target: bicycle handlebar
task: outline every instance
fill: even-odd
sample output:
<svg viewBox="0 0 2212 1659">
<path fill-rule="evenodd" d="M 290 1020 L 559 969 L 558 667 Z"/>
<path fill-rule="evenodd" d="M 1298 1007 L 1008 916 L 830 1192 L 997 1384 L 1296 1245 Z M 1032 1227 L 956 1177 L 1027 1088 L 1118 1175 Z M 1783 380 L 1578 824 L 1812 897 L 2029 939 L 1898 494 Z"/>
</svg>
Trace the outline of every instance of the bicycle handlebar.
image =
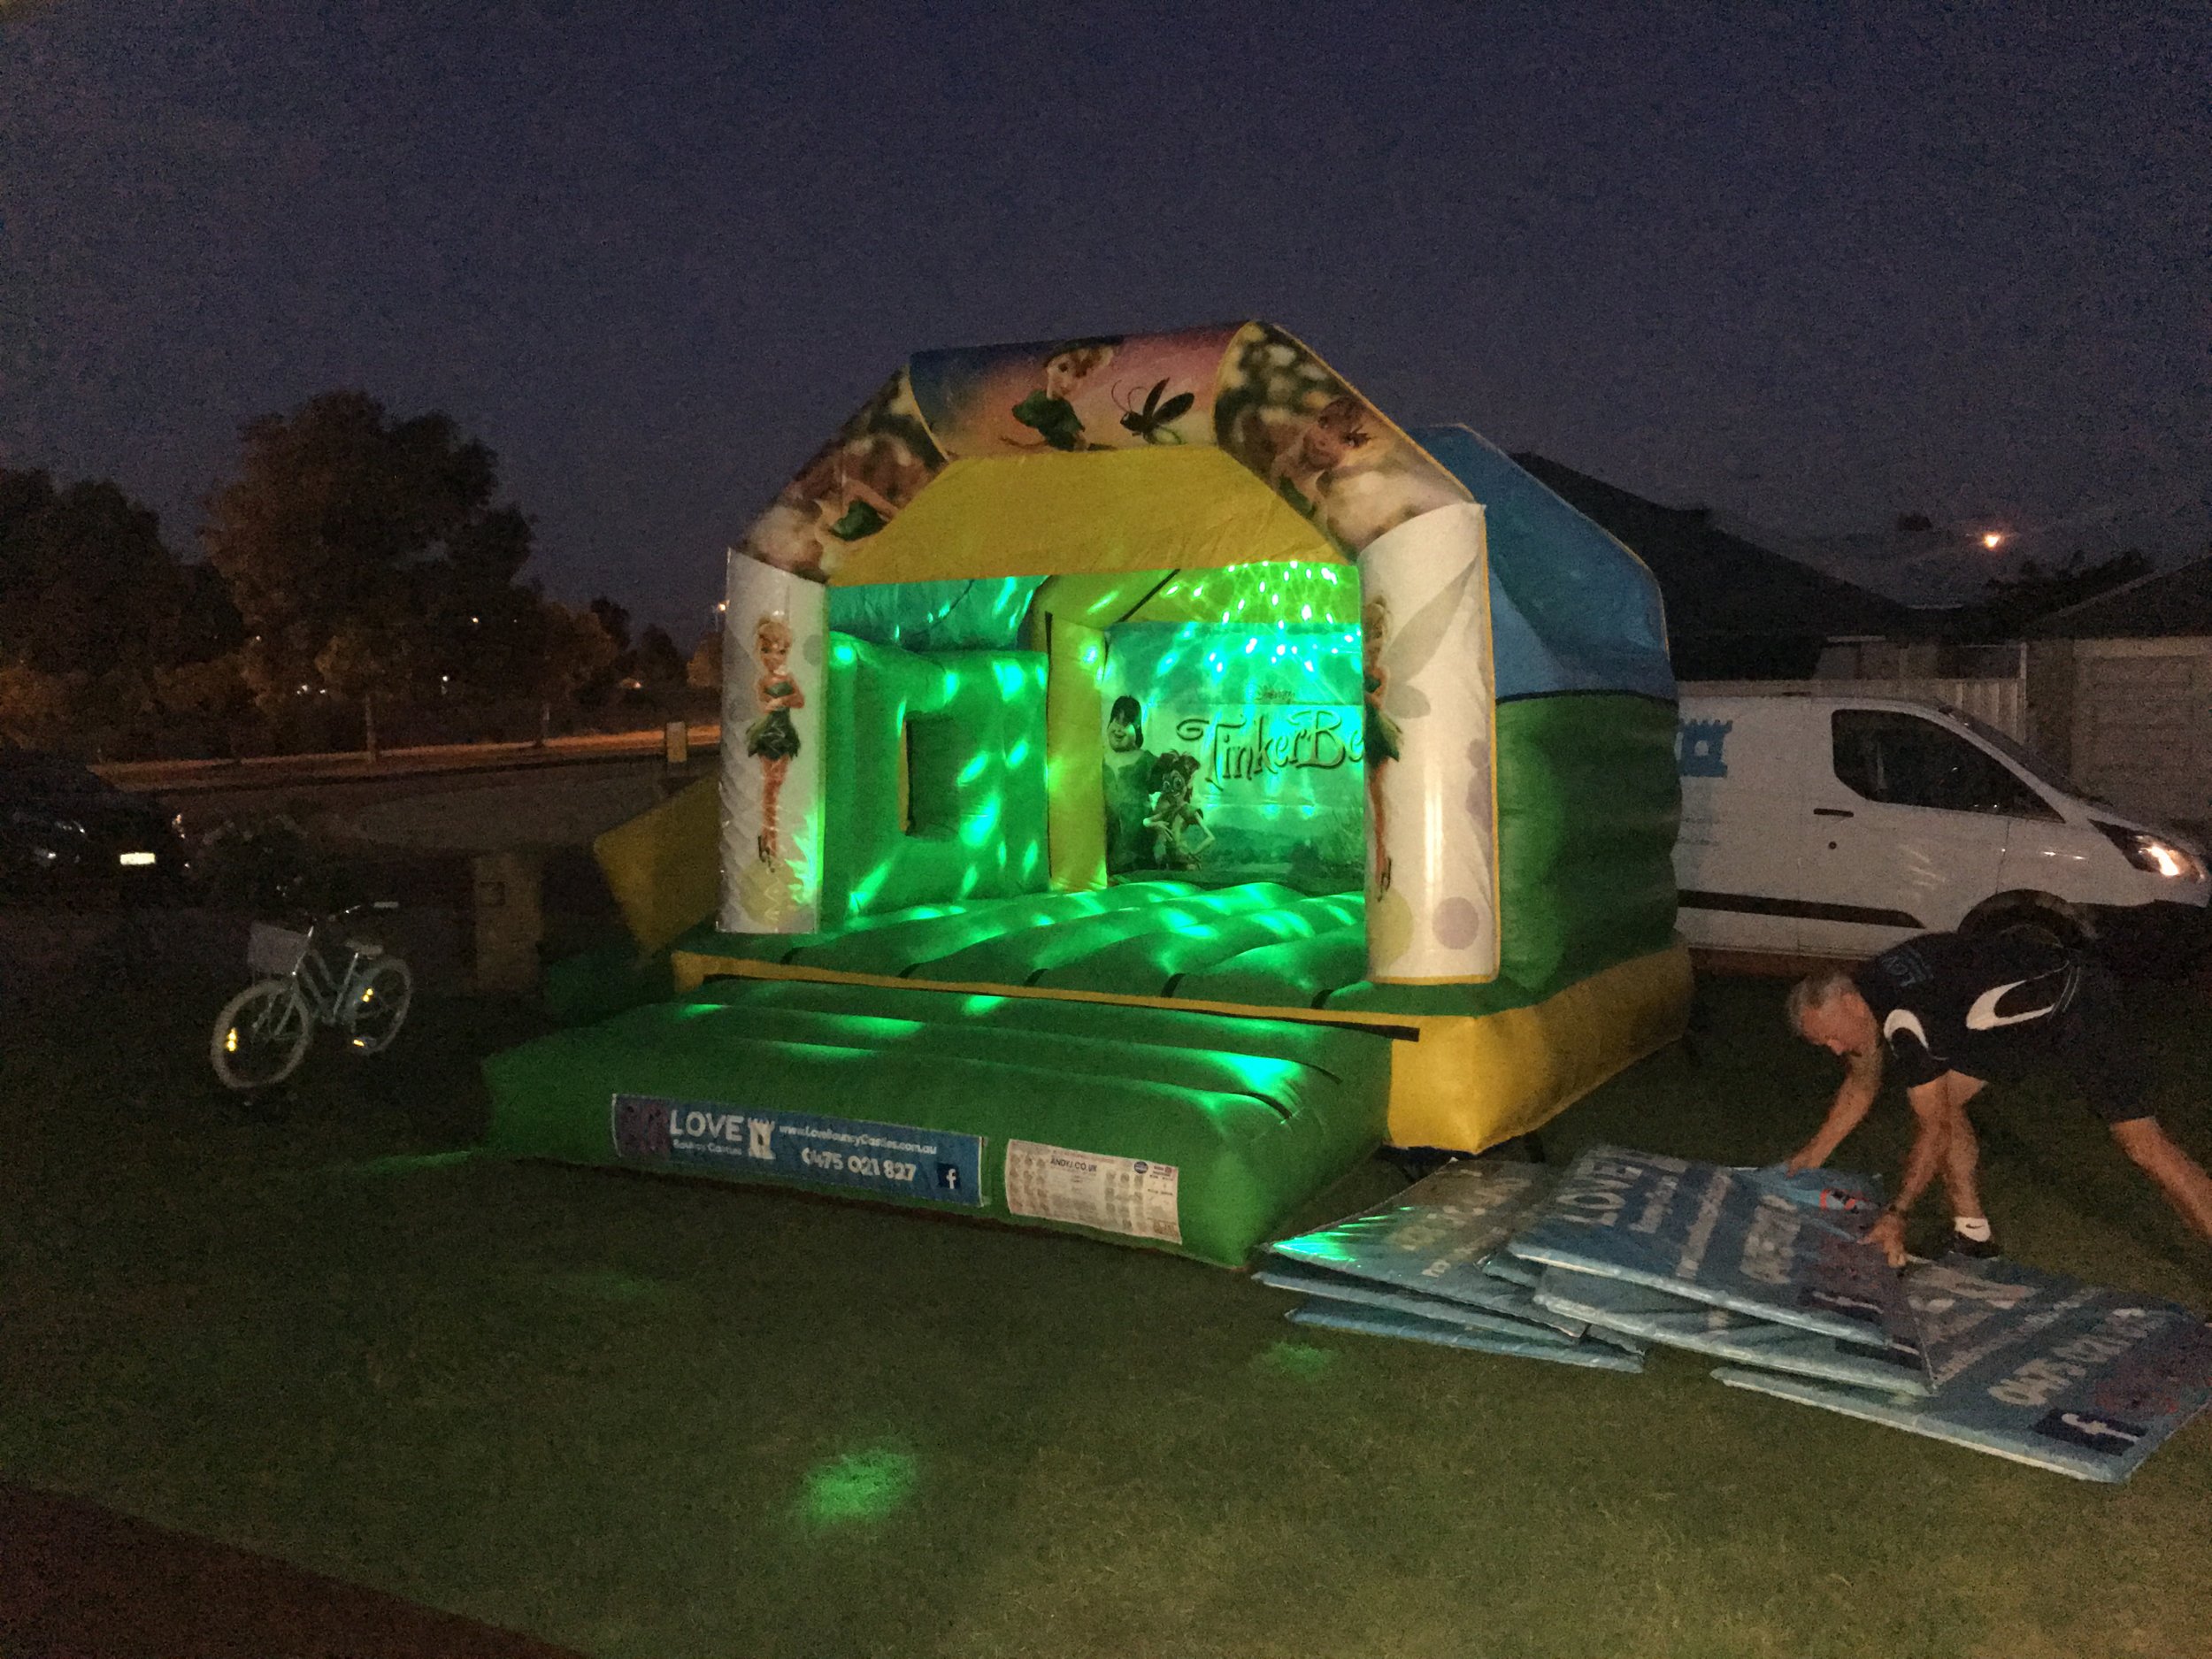
<svg viewBox="0 0 2212 1659">
<path fill-rule="evenodd" d="M 401 908 L 399 902 L 392 900 L 378 900 L 360 902 L 338 910 L 311 918 L 314 925 L 341 921 L 365 911 L 393 911 Z"/>
</svg>

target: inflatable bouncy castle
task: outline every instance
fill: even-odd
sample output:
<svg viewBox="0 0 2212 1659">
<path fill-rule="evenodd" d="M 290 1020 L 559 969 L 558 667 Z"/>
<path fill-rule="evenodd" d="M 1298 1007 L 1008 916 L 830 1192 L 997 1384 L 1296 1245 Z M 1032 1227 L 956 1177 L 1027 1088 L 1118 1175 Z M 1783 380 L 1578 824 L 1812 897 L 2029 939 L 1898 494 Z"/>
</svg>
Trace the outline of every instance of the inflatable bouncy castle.
<svg viewBox="0 0 2212 1659">
<path fill-rule="evenodd" d="M 641 953 L 664 953 L 677 995 L 494 1056 L 494 1145 L 517 1154 L 774 1182 L 1068 1229 L 1232 1263 L 1378 1142 L 1476 1151 L 1525 1132 L 1683 1028 L 1690 972 L 1674 933 L 1675 698 L 1656 586 L 1634 556 L 1463 426 L 1402 431 L 1287 333 L 1256 324 L 931 352 L 914 357 L 803 467 L 728 556 L 719 776 L 603 837 L 595 849 Z"/>
</svg>

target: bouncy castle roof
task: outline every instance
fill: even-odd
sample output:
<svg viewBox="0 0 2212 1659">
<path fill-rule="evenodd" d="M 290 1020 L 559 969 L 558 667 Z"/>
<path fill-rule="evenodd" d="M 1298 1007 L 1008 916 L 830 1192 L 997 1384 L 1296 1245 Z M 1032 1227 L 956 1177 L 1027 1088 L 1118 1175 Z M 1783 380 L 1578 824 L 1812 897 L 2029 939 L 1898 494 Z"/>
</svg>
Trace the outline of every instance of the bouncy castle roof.
<svg viewBox="0 0 2212 1659">
<path fill-rule="evenodd" d="M 1095 336 L 918 353 L 815 454 L 744 536 L 743 552 L 834 588 L 923 583 L 933 611 L 965 606 L 977 626 L 1018 625 L 1025 598 L 1044 579 L 1124 578 L 1257 564 L 1346 563 L 1379 536 L 1428 512 L 1472 500 L 1485 507 L 1496 690 L 1500 697 L 1601 689 L 1673 696 L 1658 588 L 1634 555 L 1466 427 L 1403 431 L 1285 330 L 1255 321 L 1148 335 Z"/>
</svg>

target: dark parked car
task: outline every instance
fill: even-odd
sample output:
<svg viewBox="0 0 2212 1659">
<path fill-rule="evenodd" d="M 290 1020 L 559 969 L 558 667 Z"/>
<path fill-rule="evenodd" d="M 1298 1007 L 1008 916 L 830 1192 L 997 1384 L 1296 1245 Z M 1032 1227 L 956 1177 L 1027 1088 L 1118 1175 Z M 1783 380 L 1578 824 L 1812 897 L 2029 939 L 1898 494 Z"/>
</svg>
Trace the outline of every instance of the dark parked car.
<svg viewBox="0 0 2212 1659">
<path fill-rule="evenodd" d="M 0 895 L 20 897 L 78 893 L 154 897 L 172 895 L 185 874 L 187 845 L 179 822 L 157 801 L 119 789 L 76 762 L 50 753 L 0 748 Z"/>
</svg>

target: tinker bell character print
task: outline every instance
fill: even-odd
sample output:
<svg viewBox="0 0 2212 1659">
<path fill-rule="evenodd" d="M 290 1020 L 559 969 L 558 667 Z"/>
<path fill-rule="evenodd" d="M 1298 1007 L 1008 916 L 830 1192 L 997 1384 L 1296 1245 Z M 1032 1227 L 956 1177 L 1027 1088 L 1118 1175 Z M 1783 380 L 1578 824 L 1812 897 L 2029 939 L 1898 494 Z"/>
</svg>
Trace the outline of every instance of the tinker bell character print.
<svg viewBox="0 0 2212 1659">
<path fill-rule="evenodd" d="M 1371 441 L 1365 425 L 1366 410 L 1357 398 L 1346 394 L 1332 399 L 1306 420 L 1275 455 L 1270 466 L 1268 482 L 1308 517 L 1317 511 L 1335 480 L 1336 470 Z"/>
<path fill-rule="evenodd" d="M 1192 799 L 1192 785 L 1200 763 L 1194 755 L 1171 750 L 1157 758 L 1153 774 L 1158 801 L 1145 823 L 1155 830 L 1154 850 L 1156 867 L 1165 869 L 1195 869 L 1201 854 L 1216 839 Z"/>
<path fill-rule="evenodd" d="M 1083 381 L 1111 360 L 1116 349 L 1111 342 L 1095 342 L 1069 346 L 1047 357 L 1041 368 L 1039 386 L 1011 410 L 1015 419 L 1040 434 L 1038 444 L 1006 440 L 1016 448 L 1046 447 L 1066 453 L 1102 447 L 1089 442 L 1071 400 Z"/>
<path fill-rule="evenodd" d="M 1387 600 L 1379 595 L 1368 600 L 1362 611 L 1363 739 L 1369 814 L 1374 844 L 1374 891 L 1378 896 L 1390 889 L 1393 864 L 1388 848 L 1386 795 L 1383 787 L 1383 767 L 1402 758 L 1402 731 L 1384 706 L 1391 680 L 1382 655 L 1389 635 L 1391 618 Z"/>
<path fill-rule="evenodd" d="M 1368 596 L 1362 607 L 1363 734 L 1370 825 L 1374 848 L 1372 893 L 1379 898 L 1391 888 L 1394 872 L 1386 803 L 1386 769 L 1402 758 L 1407 739 L 1403 723 L 1417 722 L 1432 711 L 1428 697 L 1412 683 L 1442 649 L 1480 567 L 1472 563 L 1413 611 L 1402 626 L 1395 625 L 1388 599 L 1379 592 Z"/>
<path fill-rule="evenodd" d="M 786 666 L 794 638 L 787 621 L 778 613 L 764 613 L 757 620 L 755 636 L 757 651 L 763 671 L 756 683 L 756 697 L 764 712 L 745 729 L 745 751 L 760 762 L 763 784 L 761 821 L 757 844 L 757 858 L 764 863 L 780 859 L 777 818 L 778 797 L 793 758 L 802 747 L 789 710 L 805 705 L 803 691 Z"/>
<path fill-rule="evenodd" d="M 811 505 L 826 534 L 847 543 L 879 531 L 897 511 L 899 502 L 911 497 L 929 478 L 929 469 L 895 436 L 874 434 L 827 446 L 803 468 L 790 488 L 799 500 Z"/>
</svg>

